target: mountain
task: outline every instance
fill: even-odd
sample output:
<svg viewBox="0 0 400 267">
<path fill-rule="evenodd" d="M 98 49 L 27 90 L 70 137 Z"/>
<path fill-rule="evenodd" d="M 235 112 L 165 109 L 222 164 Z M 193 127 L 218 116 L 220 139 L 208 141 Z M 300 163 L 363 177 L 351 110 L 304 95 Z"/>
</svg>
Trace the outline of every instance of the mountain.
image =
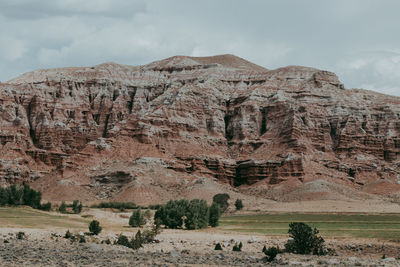
<svg viewBox="0 0 400 267">
<path fill-rule="evenodd" d="M 286 201 L 314 199 L 362 199 L 385 197 L 397 202 L 400 198 L 400 98 L 360 89 L 346 89 L 334 73 L 307 67 L 293 66 L 269 70 L 233 55 L 220 55 L 211 57 L 197 57 L 177 56 L 140 66 L 132 66 L 107 63 L 96 66 L 39 70 L 27 73 L 0 85 L 0 184 L 27 182 L 44 193 L 44 198 L 51 200 L 67 200 L 78 199 L 89 201 L 104 199 L 142 203 L 158 203 L 174 198 L 209 198 L 217 192 L 227 192 Z"/>
</svg>

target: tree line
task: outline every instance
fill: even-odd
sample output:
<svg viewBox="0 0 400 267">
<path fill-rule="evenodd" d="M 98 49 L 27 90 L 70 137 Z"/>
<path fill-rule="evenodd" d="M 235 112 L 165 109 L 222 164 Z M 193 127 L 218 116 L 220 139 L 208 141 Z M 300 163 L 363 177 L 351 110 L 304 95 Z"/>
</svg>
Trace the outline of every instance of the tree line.
<svg viewBox="0 0 400 267">
<path fill-rule="evenodd" d="M 41 204 L 41 192 L 33 190 L 29 185 L 25 184 L 24 185 L 18 184 L 14 184 L 7 187 L 0 187 L 0 206 L 8 205 L 13 206 L 23 205 L 30 206 L 33 208 L 38 209 L 49 211 L 51 208 L 51 203 L 49 202 Z"/>
</svg>

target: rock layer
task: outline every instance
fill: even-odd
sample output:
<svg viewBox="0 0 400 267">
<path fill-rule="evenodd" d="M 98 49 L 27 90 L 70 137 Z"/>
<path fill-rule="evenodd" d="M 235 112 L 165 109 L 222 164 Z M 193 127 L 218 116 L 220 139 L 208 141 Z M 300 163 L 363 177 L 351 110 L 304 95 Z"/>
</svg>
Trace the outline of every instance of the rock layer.
<svg viewBox="0 0 400 267">
<path fill-rule="evenodd" d="M 306 67 L 291 66 L 274 70 L 268 70 L 232 55 L 201 58 L 178 56 L 140 66 L 129 66 L 107 63 L 93 67 L 40 70 L 28 73 L 0 85 L 0 178 L 3 184 L 17 182 L 29 182 L 43 190 L 49 199 L 77 197 L 89 199 L 110 198 L 132 199 L 132 195 L 158 199 L 170 192 L 170 198 L 190 194 L 199 183 L 207 191 L 207 179 L 245 193 L 254 192 L 268 198 L 273 190 L 289 193 L 306 182 L 323 180 L 356 190 L 398 198 L 400 189 L 400 98 L 358 89 L 346 89 L 334 73 Z M 150 177 L 149 171 L 157 173 L 156 177 Z M 66 192 L 72 189 L 77 195 Z"/>
</svg>

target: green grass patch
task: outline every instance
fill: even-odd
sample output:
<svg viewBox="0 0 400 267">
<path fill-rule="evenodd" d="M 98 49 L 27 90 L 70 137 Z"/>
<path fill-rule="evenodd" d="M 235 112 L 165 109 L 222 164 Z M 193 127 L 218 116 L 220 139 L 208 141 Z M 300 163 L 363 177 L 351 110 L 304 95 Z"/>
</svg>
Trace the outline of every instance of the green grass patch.
<svg viewBox="0 0 400 267">
<path fill-rule="evenodd" d="M 289 222 L 303 222 L 308 224 L 312 227 L 316 227 L 320 232 L 322 236 L 329 237 L 345 237 L 368 238 L 391 239 L 400 240 L 400 214 L 324 214 L 310 213 L 306 214 L 296 213 L 286 214 L 271 214 L 249 215 L 241 215 L 225 216 L 220 219 L 220 229 L 239 232 L 248 232 L 259 233 L 269 235 L 287 235 Z"/>
<path fill-rule="evenodd" d="M 77 218 L 68 216 L 64 216 L 46 212 L 36 210 L 26 207 L 0 207 L 0 225 L 3 227 L 14 227 L 43 229 L 56 227 L 74 229 L 86 229 L 89 221 L 82 218 Z"/>
</svg>

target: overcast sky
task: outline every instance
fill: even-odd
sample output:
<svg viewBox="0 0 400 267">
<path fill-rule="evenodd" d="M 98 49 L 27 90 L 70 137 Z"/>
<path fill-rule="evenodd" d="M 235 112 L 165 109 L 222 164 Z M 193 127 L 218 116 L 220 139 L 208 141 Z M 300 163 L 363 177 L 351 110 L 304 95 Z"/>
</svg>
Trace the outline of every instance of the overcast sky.
<svg viewBox="0 0 400 267">
<path fill-rule="evenodd" d="M 204 56 L 231 53 L 270 69 L 290 65 L 304 65 L 336 72 L 347 88 L 363 88 L 400 96 L 400 0 L 250 0 L 245 1 L 225 0 L 77 0 L 0 0 L 0 81 L 6 81 L 25 72 L 40 68 L 48 68 L 70 66 L 89 66 L 111 61 L 123 64 L 138 65 L 176 55 Z"/>
</svg>

